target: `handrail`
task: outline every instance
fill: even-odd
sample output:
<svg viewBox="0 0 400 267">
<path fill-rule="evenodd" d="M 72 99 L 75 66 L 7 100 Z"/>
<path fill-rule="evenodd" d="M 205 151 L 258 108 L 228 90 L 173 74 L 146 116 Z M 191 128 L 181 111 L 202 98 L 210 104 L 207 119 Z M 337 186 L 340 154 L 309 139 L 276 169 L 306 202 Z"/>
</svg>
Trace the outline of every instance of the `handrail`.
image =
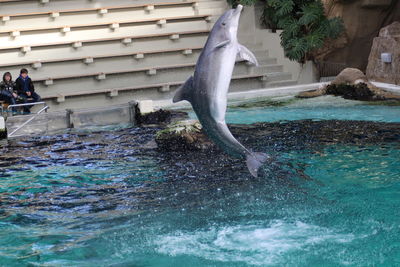
<svg viewBox="0 0 400 267">
<path fill-rule="evenodd" d="M 12 108 L 17 107 L 32 106 L 39 105 L 43 105 L 43 104 L 45 105 L 46 103 L 42 101 L 43 102 L 39 102 L 29 103 L 19 104 L 9 105 L 7 109 L 9 110 L 7 111 L 11 111 Z"/>
<path fill-rule="evenodd" d="M 16 129 L 12 132 L 9 135 L 8 133 L 8 137 L 12 137 L 15 133 L 24 127 L 32 121 L 40 114 L 45 111 L 50 107 L 46 106 L 44 107 L 33 116 L 30 118 Z M 23 103 L 22 105 L 24 105 Z"/>
<path fill-rule="evenodd" d="M 9 105 L 6 110 L 7 114 L 9 114 L 11 113 L 13 108 L 29 106 L 33 106 L 42 105 L 47 106 L 45 102 L 43 101 L 39 102 L 37 102 L 29 103 L 19 104 Z M 2 114 L 4 111 L 4 109 L 2 105 L 0 105 L 0 113 Z"/>
</svg>

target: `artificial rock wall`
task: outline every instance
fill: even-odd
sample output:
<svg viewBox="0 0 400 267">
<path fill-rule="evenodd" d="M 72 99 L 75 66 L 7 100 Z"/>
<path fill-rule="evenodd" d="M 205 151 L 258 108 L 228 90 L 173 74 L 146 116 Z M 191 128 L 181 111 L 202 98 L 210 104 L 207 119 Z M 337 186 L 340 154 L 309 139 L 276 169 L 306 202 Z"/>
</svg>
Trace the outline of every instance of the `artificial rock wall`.
<svg viewBox="0 0 400 267">
<path fill-rule="evenodd" d="M 382 28 L 380 32 L 378 37 L 374 38 L 372 47 L 367 68 L 367 74 L 368 78 L 372 80 L 400 85 L 400 22 L 398 21 L 393 23 L 386 27 Z M 384 52 L 386 54 L 390 57 L 387 61 L 391 62 L 385 62 L 381 56 Z"/>
<path fill-rule="evenodd" d="M 325 49 L 318 56 L 318 60 L 331 62 L 342 63 L 349 67 L 354 67 L 365 71 L 368 63 L 368 57 L 370 53 L 374 37 L 377 37 L 381 28 L 400 20 L 400 0 L 355 0 L 351 1 L 347 0 L 323 0 L 328 17 L 334 17 L 338 16 L 342 18 L 345 24 L 346 32 L 341 38 L 329 43 Z"/>
</svg>

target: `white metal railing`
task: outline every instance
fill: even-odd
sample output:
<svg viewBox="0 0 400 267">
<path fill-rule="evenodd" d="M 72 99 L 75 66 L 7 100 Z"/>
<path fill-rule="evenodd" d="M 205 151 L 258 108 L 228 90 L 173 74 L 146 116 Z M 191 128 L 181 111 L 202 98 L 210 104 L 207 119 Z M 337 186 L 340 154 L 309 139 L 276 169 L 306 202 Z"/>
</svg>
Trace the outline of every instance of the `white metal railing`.
<svg viewBox="0 0 400 267">
<path fill-rule="evenodd" d="M 11 112 L 13 108 L 23 107 L 28 106 L 35 106 L 42 105 L 47 106 L 45 102 L 41 101 L 43 102 L 39 102 L 29 103 L 19 104 L 9 105 L 7 108 L 7 112 Z"/>
<path fill-rule="evenodd" d="M 9 134 L 8 133 L 8 137 L 13 137 L 15 134 L 16 133 L 27 125 L 31 122 L 39 115 L 44 112 L 47 112 L 48 107 L 45 102 L 37 102 L 33 103 L 17 104 L 8 106 L 7 111 L 8 112 L 12 112 L 12 109 L 15 108 L 29 106 L 34 106 L 43 105 L 43 108 L 42 108 L 37 112 L 30 115 L 34 115 L 29 118 L 29 119 L 19 126 L 13 131 Z"/>
</svg>

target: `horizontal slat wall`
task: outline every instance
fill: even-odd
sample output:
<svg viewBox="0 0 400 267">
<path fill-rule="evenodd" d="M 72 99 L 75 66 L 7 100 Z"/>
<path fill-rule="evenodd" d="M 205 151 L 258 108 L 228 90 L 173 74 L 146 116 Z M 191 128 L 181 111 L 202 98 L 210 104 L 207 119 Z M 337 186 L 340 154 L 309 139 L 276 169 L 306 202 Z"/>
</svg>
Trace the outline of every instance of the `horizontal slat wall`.
<svg viewBox="0 0 400 267">
<path fill-rule="evenodd" d="M 25 34 L 23 32 L 19 37 L 13 38 L 4 34 L 0 36 L 0 50 L 17 49 L 24 47 L 30 47 L 47 46 L 70 43 L 79 42 L 100 41 L 105 38 L 114 39 L 132 38 L 144 36 L 150 32 L 154 35 L 159 34 L 175 33 L 181 31 L 188 31 L 192 29 L 201 30 L 207 30 L 209 27 L 209 23 L 205 22 L 204 17 L 196 17 L 190 20 L 184 17 L 169 22 L 167 19 L 167 24 L 164 26 L 157 25 L 157 21 L 152 21 L 141 25 L 129 24 L 119 25 L 119 28 L 115 30 L 110 29 L 110 25 L 103 25 L 95 27 L 82 27 L 65 34 L 55 30 L 29 32 Z"/>
<path fill-rule="evenodd" d="M 48 13 L 29 13 L 13 16 L 3 15 L 2 18 L 7 17 L 7 21 L 3 21 L 3 25 L 0 29 L 0 33 L 4 33 L 16 31 L 32 31 L 41 29 L 71 27 L 75 27 L 84 25 L 99 24 L 103 23 L 108 24 L 114 23 L 120 21 L 137 21 L 161 18 L 166 17 L 175 17 L 184 15 L 186 16 L 197 13 L 194 7 L 194 2 L 186 2 L 184 3 L 172 3 L 168 5 L 153 6 L 154 10 L 148 11 L 145 8 L 149 6 L 142 6 L 132 5 L 123 7 L 117 6 L 113 6 L 102 8 L 89 9 L 83 12 L 79 10 L 64 12 L 58 10 Z M 122 20 L 121 18 L 131 18 Z"/>
<path fill-rule="evenodd" d="M 0 63 L 0 66 L 21 65 L 31 64 L 35 62 L 61 61 L 62 62 L 69 59 L 106 56 L 112 54 L 144 53 L 153 51 L 168 50 L 176 49 L 175 50 L 188 48 L 204 44 L 207 37 L 208 31 L 209 30 L 196 33 L 175 32 L 171 35 L 179 34 L 180 39 L 176 41 L 170 39 L 171 34 L 153 37 L 133 39 L 131 43 L 125 44 L 123 43 L 123 39 L 119 38 L 114 40 L 83 43 L 83 46 L 79 48 L 73 48 L 71 44 L 54 46 L 32 48 L 31 52 L 24 54 L 19 51 L 21 50 L 15 50 L 1 51 L 2 59 Z"/>
<path fill-rule="evenodd" d="M 187 2 L 184 0 L 117 0 L 112 0 L 114 1 L 106 0 L 51 0 L 47 3 L 43 3 L 39 0 L 22 0 L 18 1 L 0 1 L 1 11 L 0 15 L 7 15 L 12 16 L 13 14 L 47 12 L 67 10 L 86 9 L 99 8 L 118 5 L 123 6 L 135 4 L 136 5 L 148 5 L 160 3 L 177 2 Z"/>
</svg>

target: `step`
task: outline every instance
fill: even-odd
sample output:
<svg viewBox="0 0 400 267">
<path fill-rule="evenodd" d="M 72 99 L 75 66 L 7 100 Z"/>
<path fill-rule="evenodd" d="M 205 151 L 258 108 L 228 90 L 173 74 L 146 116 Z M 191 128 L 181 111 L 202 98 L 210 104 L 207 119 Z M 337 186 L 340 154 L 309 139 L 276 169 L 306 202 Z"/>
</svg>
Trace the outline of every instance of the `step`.
<svg viewBox="0 0 400 267">
<path fill-rule="evenodd" d="M 158 73 L 175 69 L 175 76 L 177 76 L 179 72 L 185 71 L 188 78 L 193 73 L 195 64 L 199 53 L 199 52 L 190 56 L 170 54 L 169 56 L 165 55 L 161 58 L 157 55 L 153 55 L 153 57 L 143 59 L 144 62 L 133 64 L 129 63 L 137 60 L 130 58 L 122 60 L 109 59 L 96 66 L 92 63 L 93 68 L 87 68 L 82 64 L 74 67 L 74 62 L 68 62 L 72 65 L 59 65 L 60 68 L 72 69 L 76 72 L 67 72 L 64 76 L 60 76 L 61 71 L 56 69 L 52 69 L 54 76 L 50 75 L 52 72 L 45 72 L 43 77 L 31 75 L 31 76 L 37 85 L 38 91 L 51 89 L 55 86 L 53 85 L 68 84 L 68 80 L 81 79 L 85 78 L 91 80 L 96 78 L 99 74 L 103 73 L 107 76 L 124 75 L 128 73 L 131 73 L 136 76 L 146 76 L 148 71 L 155 70 L 154 79 L 162 79 Z M 281 65 L 272 65 L 254 68 L 245 62 L 241 62 L 236 64 L 234 71 L 234 75 L 247 74 L 273 74 L 270 76 L 275 76 L 279 74 L 284 75 L 286 74 L 281 72 Z M 172 65 L 171 64 L 174 60 L 180 64 Z M 178 61 L 177 57 L 181 57 L 182 59 Z M 46 83 L 49 79 L 51 83 Z M 142 78 L 144 77 L 137 77 L 137 79 Z"/>
<path fill-rule="evenodd" d="M 109 98 L 108 93 L 95 93 L 84 96 L 72 97 L 66 97 L 64 102 L 57 103 L 55 98 L 45 100 L 51 108 L 51 111 L 61 111 L 70 108 L 82 108 L 83 105 L 85 108 L 121 104 L 125 104 L 131 100 L 139 100 L 152 99 L 154 100 L 171 99 L 178 85 L 171 86 L 171 91 L 167 92 L 160 92 L 159 89 L 161 85 L 159 84 L 152 88 L 151 85 L 145 85 L 142 90 L 138 87 L 135 89 L 125 90 L 119 91 L 117 96 Z M 259 77 L 249 77 L 244 76 L 240 77 L 232 78 L 230 92 L 256 89 L 262 88 L 263 83 Z"/>
<path fill-rule="evenodd" d="M 267 50 L 263 48 L 263 44 L 261 43 L 255 43 L 257 44 L 251 43 L 246 43 L 245 41 L 241 44 L 245 46 L 252 51 L 256 52 L 258 51 L 262 52 L 260 51 L 267 51 Z"/>
<path fill-rule="evenodd" d="M 229 92 L 240 92 L 257 89 L 263 88 L 263 83 L 261 79 L 259 78 L 249 78 L 247 79 L 235 80 L 231 82 L 229 90 Z"/>
<path fill-rule="evenodd" d="M 277 64 L 277 59 L 275 58 L 266 57 L 262 58 L 263 57 L 257 57 L 258 62 L 260 66 L 264 65 Z"/>
<path fill-rule="evenodd" d="M 83 88 L 94 90 L 103 90 L 115 87 L 117 81 L 119 86 L 124 87 L 132 86 L 132 84 L 143 86 L 153 83 L 165 83 L 185 80 L 193 74 L 195 63 L 189 64 L 173 65 L 159 69 L 149 75 L 148 70 L 138 70 L 134 68 L 124 70 L 120 70 L 116 73 L 106 73 L 105 77 L 97 78 L 98 77 L 96 73 L 91 73 L 90 76 L 72 76 L 58 77 L 47 86 L 43 83 L 35 83 L 38 93 L 43 97 L 49 95 L 63 94 L 66 92 L 70 93 L 74 92 L 78 92 Z M 242 63 L 237 66 L 234 71 L 234 75 L 245 75 L 249 74 L 248 67 L 245 63 Z"/>
<path fill-rule="evenodd" d="M 170 6 L 163 6 L 157 7 L 151 12 L 144 12 L 143 8 L 136 8 L 116 9 L 109 9 L 107 14 L 99 15 L 99 8 L 94 9 L 89 12 L 78 12 L 58 13 L 58 17 L 52 19 L 48 13 L 34 16 L 24 16 L 10 17 L 10 20 L 5 22 L 0 29 L 0 33 L 17 31 L 22 32 L 32 31 L 44 29 L 70 27 L 72 28 L 81 25 L 89 25 L 95 23 L 102 23 L 111 24 L 120 21 L 127 21 L 131 20 L 142 21 L 152 19 L 162 19 L 168 17 L 178 17 L 184 15 L 186 16 L 195 15 L 195 11 L 191 4 L 194 2 L 189 2 L 185 5 L 178 5 L 172 9 Z"/>
<path fill-rule="evenodd" d="M 38 1 L 26 0 L 19 1 L 7 1 L 9 2 L 2 1 L 1 4 L 0 14 L 11 14 L 15 13 L 15 10 L 22 10 L 18 13 L 24 12 L 22 13 L 49 12 L 63 10 L 77 9 L 96 8 L 100 8 L 110 6 L 111 1 L 107 0 L 95 0 L 85 1 L 79 0 L 57 1 L 50 1 L 47 3 L 42 4 L 38 4 Z M 179 2 L 186 2 L 183 0 L 178 1 L 170 0 L 172 1 L 164 0 L 134 0 L 136 1 L 128 0 L 114 0 L 111 5 L 132 5 L 133 3 L 136 5 L 149 5 L 158 3 Z"/>
<path fill-rule="evenodd" d="M 205 2 L 203 1 L 208 2 L 227 2 L 224 0 L 195 0 L 198 2 Z"/>
<path fill-rule="evenodd" d="M 36 69 L 32 69 L 31 65 L 10 67 L 8 66 L 0 68 L 0 72 L 10 71 L 12 73 L 17 73 L 21 67 L 31 68 L 30 75 L 34 81 L 42 81 L 53 77 L 69 75 L 69 76 L 80 75 L 87 73 L 96 73 L 117 71 L 121 69 L 137 68 L 138 69 L 150 69 L 155 66 L 160 67 L 164 65 L 171 65 L 171 63 L 176 62 L 176 64 L 195 63 L 201 51 L 200 47 L 195 48 L 187 47 L 186 49 L 191 51 L 191 54 L 185 55 L 182 49 L 161 50 L 157 53 L 137 53 L 121 54 L 121 56 L 113 57 L 113 56 L 101 58 L 88 58 L 91 59 L 86 65 L 83 57 L 77 60 L 65 61 L 58 61 L 46 63 L 42 63 L 41 67 Z M 144 58 L 136 58 L 137 55 L 143 55 Z"/>
<path fill-rule="evenodd" d="M 91 57 L 97 57 L 108 54 L 112 51 L 112 53 L 142 53 L 161 50 L 159 48 L 170 47 L 176 49 L 190 47 L 203 46 L 207 39 L 208 30 L 190 33 L 180 32 L 173 33 L 179 35 L 179 40 L 170 40 L 170 34 L 151 37 L 140 38 L 136 39 L 131 39 L 132 43 L 124 45 L 121 41 L 124 40 L 119 38 L 114 40 L 85 43 L 78 49 L 74 49 L 69 45 L 65 45 L 46 47 L 38 47 L 23 55 L 18 51 L 2 51 L 2 55 L 3 59 L 0 63 L 0 67 L 6 69 L 10 66 L 17 66 L 14 68 L 18 68 L 18 65 L 29 65 L 35 62 L 43 62 L 43 66 L 46 62 L 57 61 L 67 61 L 71 59 Z"/>
<path fill-rule="evenodd" d="M 266 83 L 273 82 L 277 82 L 285 80 L 291 80 L 292 78 L 292 74 L 288 72 L 254 72 L 254 74 L 263 74 L 264 76 L 263 81 L 268 82 Z"/>
<path fill-rule="evenodd" d="M 269 87 L 279 87 L 288 86 L 297 85 L 297 81 L 295 80 L 289 79 L 291 80 L 289 80 L 276 81 L 268 82 L 266 87 L 268 88 Z"/>
<path fill-rule="evenodd" d="M 209 15 L 211 16 L 211 20 L 214 24 L 218 19 L 226 10 L 225 8 L 202 8 L 198 10 L 200 16 L 201 15 Z"/>
<path fill-rule="evenodd" d="M 200 9 L 204 9 L 219 8 L 224 9 L 226 11 L 229 7 L 229 6 L 226 1 L 199 1 L 198 5 Z"/>
<path fill-rule="evenodd" d="M 269 54 L 268 50 L 255 50 L 248 47 L 247 48 L 251 50 L 256 57 L 261 59 L 266 58 L 270 57 L 269 56 Z"/>
<path fill-rule="evenodd" d="M 277 64 L 265 64 L 261 65 L 260 65 L 253 70 L 257 72 L 258 73 L 262 73 L 279 72 L 283 72 L 283 65 Z"/>
<path fill-rule="evenodd" d="M 141 25 L 131 25 L 129 24 L 121 26 L 117 31 L 111 31 L 108 27 L 93 28 L 85 28 L 69 32 L 64 35 L 60 34 L 58 31 L 54 32 L 40 32 L 33 34 L 23 34 L 11 42 L 9 36 L 0 36 L 0 50 L 15 49 L 20 49 L 24 47 L 31 47 L 32 49 L 38 46 L 47 46 L 67 44 L 72 44 L 78 42 L 85 43 L 94 40 L 126 38 L 128 36 L 132 36 L 132 38 L 149 35 L 150 32 L 152 35 L 171 34 L 175 32 L 209 30 L 210 24 L 204 19 L 208 16 L 200 15 L 191 19 L 181 19 L 168 22 L 165 27 L 159 27 L 154 24 L 156 23 Z M 100 35 L 104 38 L 99 38 Z"/>
</svg>

